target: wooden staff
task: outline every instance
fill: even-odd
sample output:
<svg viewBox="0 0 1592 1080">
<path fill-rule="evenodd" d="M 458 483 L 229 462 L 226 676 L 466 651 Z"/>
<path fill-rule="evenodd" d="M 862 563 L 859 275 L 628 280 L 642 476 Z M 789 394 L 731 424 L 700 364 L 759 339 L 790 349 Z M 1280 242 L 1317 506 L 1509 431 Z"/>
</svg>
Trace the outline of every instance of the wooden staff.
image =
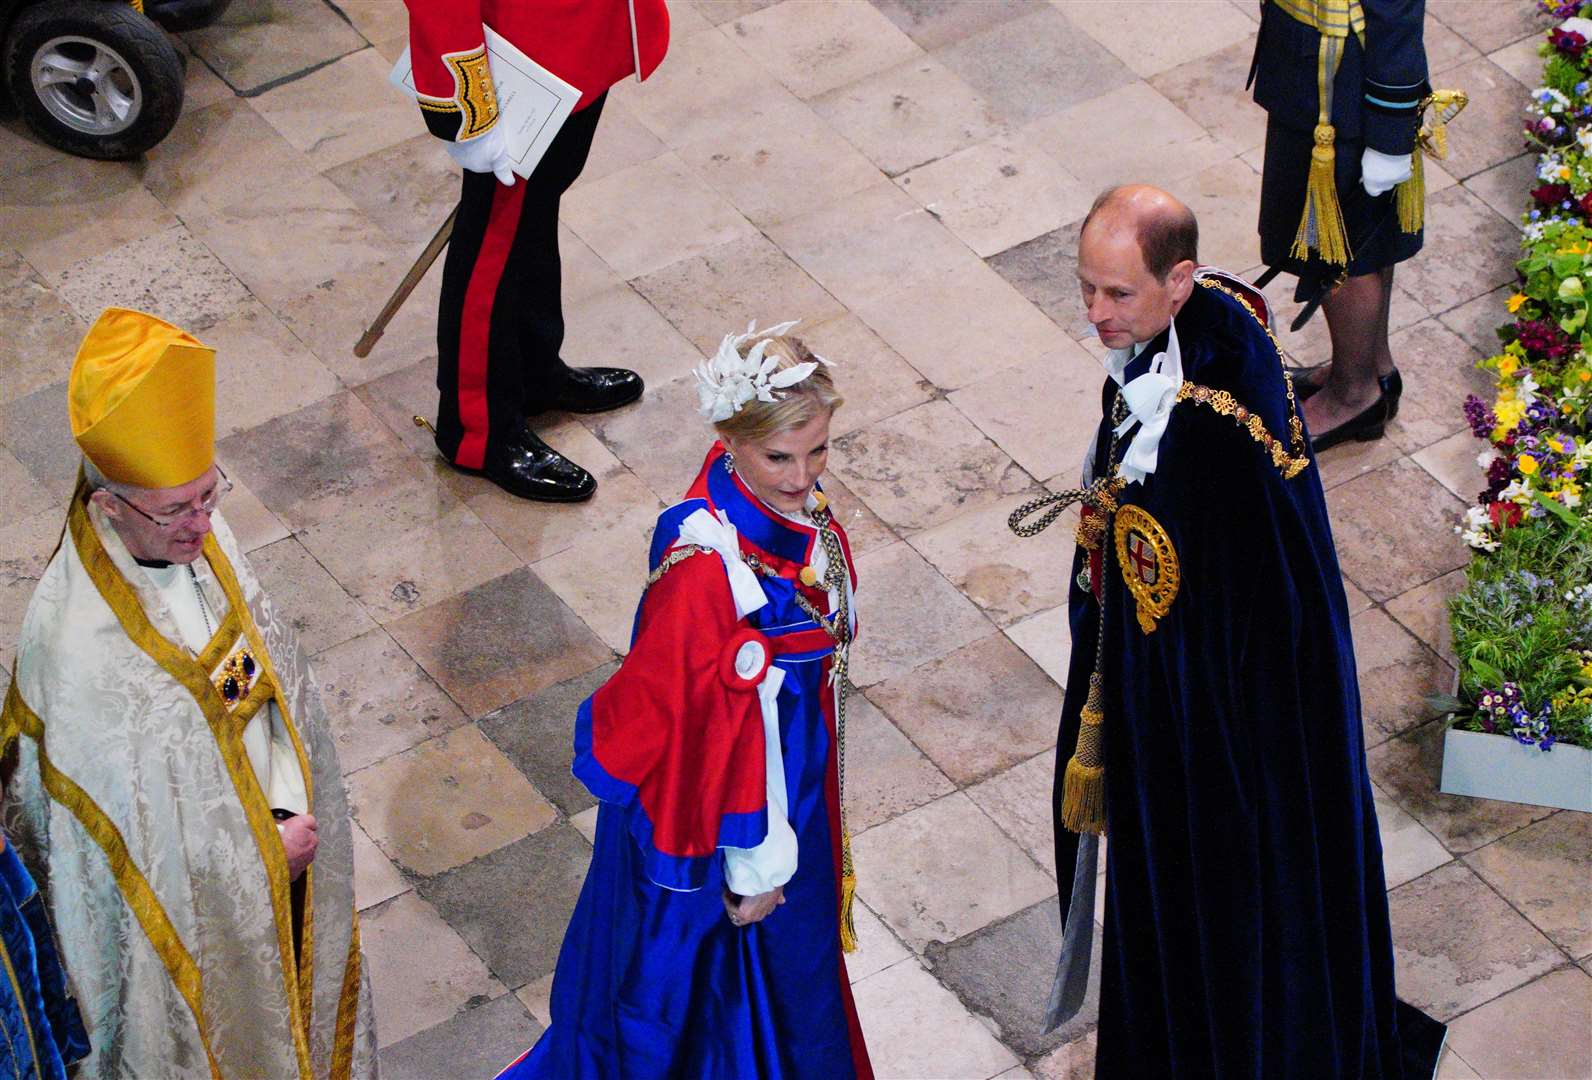
<svg viewBox="0 0 1592 1080">
<path fill-rule="evenodd" d="M 368 355 L 400 308 L 425 275 L 450 240 L 458 211 L 457 205 L 448 215 L 399 284 L 376 318 L 360 338 L 353 350 L 355 357 L 364 358 Z"/>
</svg>

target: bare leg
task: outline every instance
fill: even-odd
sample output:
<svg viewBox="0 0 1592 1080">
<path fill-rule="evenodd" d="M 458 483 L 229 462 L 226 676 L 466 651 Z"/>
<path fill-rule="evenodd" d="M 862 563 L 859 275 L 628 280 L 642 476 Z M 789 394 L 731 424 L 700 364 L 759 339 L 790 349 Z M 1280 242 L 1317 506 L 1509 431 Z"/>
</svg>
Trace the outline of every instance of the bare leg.
<svg viewBox="0 0 1592 1080">
<path fill-rule="evenodd" d="M 1378 374 L 1393 367 L 1388 344 L 1388 308 L 1391 296 L 1392 268 L 1379 272 L 1351 277 L 1326 297 L 1322 305 L 1332 344 L 1332 360 L 1323 388 L 1305 403 L 1304 412 L 1310 431 L 1322 434 L 1366 410 L 1379 396 Z"/>
</svg>

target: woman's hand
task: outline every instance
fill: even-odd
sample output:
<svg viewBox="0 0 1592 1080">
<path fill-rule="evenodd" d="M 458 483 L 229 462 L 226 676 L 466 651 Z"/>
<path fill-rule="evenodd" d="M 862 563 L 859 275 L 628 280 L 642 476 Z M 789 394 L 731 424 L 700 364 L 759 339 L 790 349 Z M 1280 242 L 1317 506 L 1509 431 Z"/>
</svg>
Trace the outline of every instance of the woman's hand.
<svg viewBox="0 0 1592 1080">
<path fill-rule="evenodd" d="M 737 926 L 744 926 L 759 922 L 773 912 L 776 907 L 785 903 L 782 885 L 769 892 L 749 897 L 738 897 L 726 890 L 723 895 L 723 903 L 730 922 Z"/>
</svg>

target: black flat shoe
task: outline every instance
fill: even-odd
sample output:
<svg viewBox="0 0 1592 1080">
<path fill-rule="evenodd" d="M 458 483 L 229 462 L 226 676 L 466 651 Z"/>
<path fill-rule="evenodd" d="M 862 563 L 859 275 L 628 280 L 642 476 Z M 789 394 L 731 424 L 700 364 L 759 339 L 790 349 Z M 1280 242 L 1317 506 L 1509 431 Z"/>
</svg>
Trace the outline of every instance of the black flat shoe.
<svg viewBox="0 0 1592 1080">
<path fill-rule="evenodd" d="M 1301 404 L 1319 391 L 1324 383 L 1316 383 L 1310 380 L 1309 376 L 1327 365 L 1323 364 L 1309 367 L 1289 367 L 1285 369 L 1292 379 L 1296 403 Z"/>
<path fill-rule="evenodd" d="M 1333 428 L 1312 437 L 1312 448 L 1317 454 L 1346 441 L 1364 442 L 1376 440 L 1383 436 L 1388 417 L 1389 401 L 1385 392 L 1362 412 Z"/>
<path fill-rule="evenodd" d="M 547 408 L 578 413 L 597 413 L 617 408 L 639 399 L 644 392 L 644 382 L 637 373 L 624 369 L 595 367 L 597 368 L 570 368 L 563 385 L 551 399 Z"/>
<path fill-rule="evenodd" d="M 498 447 L 489 447 L 481 470 L 453 464 L 458 471 L 486 477 L 511 494 L 528 500 L 552 502 L 575 502 L 589 499 L 598 487 L 595 478 L 586 470 L 558 453 L 526 427 Z"/>
<path fill-rule="evenodd" d="M 1378 377 L 1378 383 L 1383 395 L 1387 399 L 1388 409 L 1387 420 L 1390 422 L 1396 418 L 1403 389 L 1402 378 L 1396 366 L 1389 374 Z"/>
</svg>

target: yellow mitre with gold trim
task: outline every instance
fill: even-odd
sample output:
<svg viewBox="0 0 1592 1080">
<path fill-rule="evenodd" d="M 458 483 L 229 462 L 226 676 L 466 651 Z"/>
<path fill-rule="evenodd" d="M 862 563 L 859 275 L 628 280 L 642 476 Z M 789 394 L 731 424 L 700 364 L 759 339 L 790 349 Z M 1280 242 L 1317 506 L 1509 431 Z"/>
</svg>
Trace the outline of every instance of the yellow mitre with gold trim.
<svg viewBox="0 0 1592 1080">
<path fill-rule="evenodd" d="M 104 310 L 80 345 L 68 382 L 69 414 L 73 435 L 84 454 L 108 480 L 141 488 L 160 489 L 181 486 L 198 478 L 214 464 L 215 352 L 178 327 L 141 311 L 115 307 Z"/>
</svg>

